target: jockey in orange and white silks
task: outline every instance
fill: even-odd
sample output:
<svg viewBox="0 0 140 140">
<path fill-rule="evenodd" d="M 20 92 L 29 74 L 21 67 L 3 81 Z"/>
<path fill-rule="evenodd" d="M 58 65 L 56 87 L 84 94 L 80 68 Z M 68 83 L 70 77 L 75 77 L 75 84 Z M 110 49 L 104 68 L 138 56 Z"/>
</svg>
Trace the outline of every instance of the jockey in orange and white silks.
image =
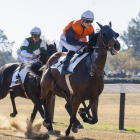
<svg viewBox="0 0 140 140">
<path fill-rule="evenodd" d="M 87 41 L 86 37 L 89 36 L 89 40 L 93 35 L 95 35 L 93 26 L 90 24 L 93 22 L 94 18 L 94 14 L 90 11 L 88 11 L 90 10 L 86 11 L 81 15 L 81 19 L 73 21 L 70 22 L 63 30 L 63 32 L 61 36 L 60 37 L 60 44 L 59 42 L 60 51 L 65 52 L 69 51 L 66 57 L 67 61 L 64 62 L 63 68 L 60 74 L 60 75 L 69 74 L 70 74 L 70 72 L 66 70 L 69 64 L 70 60 L 75 52 L 80 49 L 80 50 L 84 49 L 87 44 L 88 44 Z M 81 49 L 79 48 L 84 47 Z"/>
<path fill-rule="evenodd" d="M 81 19 L 73 21 L 70 22 L 63 30 L 63 32 L 60 38 L 60 51 L 63 51 L 63 47 L 65 47 L 68 51 L 71 50 L 76 51 L 80 48 L 82 47 L 80 46 L 85 46 L 87 45 L 87 41 L 86 36 L 90 36 L 89 37 L 93 35 L 94 33 L 94 29 L 92 25 L 90 24 L 93 22 L 94 18 L 94 14 L 90 11 L 88 11 L 90 10 L 86 11 L 81 15 Z"/>
<path fill-rule="evenodd" d="M 38 62 L 37 57 L 37 55 L 33 52 L 36 51 L 38 48 L 40 51 L 44 50 L 44 44 L 42 40 L 40 38 L 41 32 L 40 28 L 36 27 L 32 29 L 30 33 L 31 33 L 31 37 L 25 39 L 22 44 L 20 48 L 20 49 L 17 50 L 17 54 L 21 61 L 25 63 L 32 60 L 34 62 Z"/>
</svg>

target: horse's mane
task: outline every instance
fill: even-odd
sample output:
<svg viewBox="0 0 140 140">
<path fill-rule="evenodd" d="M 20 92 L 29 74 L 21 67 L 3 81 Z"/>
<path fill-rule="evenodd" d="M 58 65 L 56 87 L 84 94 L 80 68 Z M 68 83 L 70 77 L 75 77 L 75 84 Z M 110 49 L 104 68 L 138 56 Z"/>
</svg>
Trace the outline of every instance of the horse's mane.
<svg viewBox="0 0 140 140">
<path fill-rule="evenodd" d="M 93 47 L 97 46 L 96 45 L 97 40 L 99 33 L 98 31 L 93 37 L 92 35 L 89 41 L 88 47 L 87 48 L 87 52 L 88 52 L 92 53 L 94 49 Z"/>
<path fill-rule="evenodd" d="M 97 39 L 99 34 L 99 32 L 97 33 L 93 36 L 90 38 L 89 42 L 89 46 L 96 46 Z"/>
<path fill-rule="evenodd" d="M 29 73 L 31 73 L 36 77 L 37 77 L 41 78 L 43 71 L 43 67 L 44 69 L 45 65 L 41 64 L 37 62 L 38 63 L 29 63 L 24 65 L 26 65 L 26 69 L 27 69 Z M 48 55 L 46 59 L 49 59 L 50 56 L 56 52 L 57 52 L 57 50 L 56 45 L 49 44 L 48 46 L 47 44 L 47 49 Z"/>
<path fill-rule="evenodd" d="M 36 62 L 37 63 L 28 63 L 24 64 L 25 67 L 29 73 L 31 73 L 36 77 L 40 77 L 40 79 L 43 71 L 41 68 L 45 66 L 44 65 L 40 63 Z"/>
</svg>

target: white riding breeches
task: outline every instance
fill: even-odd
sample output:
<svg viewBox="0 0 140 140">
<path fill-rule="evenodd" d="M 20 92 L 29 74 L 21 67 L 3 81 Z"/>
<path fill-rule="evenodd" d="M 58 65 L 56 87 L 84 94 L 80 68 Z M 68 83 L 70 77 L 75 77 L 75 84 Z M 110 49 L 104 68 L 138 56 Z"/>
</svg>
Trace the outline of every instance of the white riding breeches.
<svg viewBox="0 0 140 140">
<path fill-rule="evenodd" d="M 71 50 L 76 52 L 78 50 L 82 52 L 85 47 L 81 48 L 81 46 L 77 45 L 75 47 L 74 45 L 71 45 L 67 43 L 65 35 L 63 34 L 60 36 L 59 48 L 60 48 L 60 50 L 62 52 L 62 47 L 64 46 L 69 52 Z M 82 42 L 82 41 L 80 40 Z M 80 48 L 81 48 L 81 49 Z M 79 49 L 80 49 L 80 50 Z"/>
<path fill-rule="evenodd" d="M 26 63 L 30 61 L 33 61 L 34 63 L 39 61 L 36 59 L 32 59 L 28 57 L 25 57 L 21 55 L 21 50 L 19 48 L 17 51 L 17 54 L 19 58 L 22 62 Z M 33 54 L 35 54 L 34 51 Z"/>
</svg>

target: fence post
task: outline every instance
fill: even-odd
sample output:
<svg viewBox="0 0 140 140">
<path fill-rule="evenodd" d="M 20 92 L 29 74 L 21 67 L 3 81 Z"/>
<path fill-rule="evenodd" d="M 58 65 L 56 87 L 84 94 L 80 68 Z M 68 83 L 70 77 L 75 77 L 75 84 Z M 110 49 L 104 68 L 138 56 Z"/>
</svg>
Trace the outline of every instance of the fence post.
<svg viewBox="0 0 140 140">
<path fill-rule="evenodd" d="M 52 113 L 52 118 L 51 119 L 53 123 L 54 114 L 55 102 L 55 95 L 52 102 L 51 115 Z"/>
<path fill-rule="evenodd" d="M 125 106 L 125 93 L 120 93 L 120 108 L 119 121 L 119 130 L 123 130 L 124 128 L 124 120 Z"/>
</svg>

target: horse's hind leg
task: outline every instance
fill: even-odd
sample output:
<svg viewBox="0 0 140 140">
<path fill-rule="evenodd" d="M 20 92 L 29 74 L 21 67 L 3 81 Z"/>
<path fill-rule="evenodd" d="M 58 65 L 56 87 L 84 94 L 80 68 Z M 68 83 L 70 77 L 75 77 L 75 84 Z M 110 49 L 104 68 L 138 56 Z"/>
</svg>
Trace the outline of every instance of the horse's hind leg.
<svg viewBox="0 0 140 140">
<path fill-rule="evenodd" d="M 0 85 L 0 100 L 6 97 L 9 91 L 9 87 L 6 88 L 2 85 Z"/>
<path fill-rule="evenodd" d="M 88 119 L 90 120 L 88 121 L 90 124 L 94 124 L 98 122 L 98 117 L 97 113 L 98 105 L 98 97 L 94 99 L 90 99 L 90 105 L 92 113 L 92 119 Z"/>
<path fill-rule="evenodd" d="M 10 117 L 15 117 L 17 114 L 18 113 L 16 107 L 15 102 L 14 98 L 15 100 L 16 94 L 12 91 L 10 91 L 10 98 L 12 103 L 13 109 L 13 113 L 10 114 Z"/>
<path fill-rule="evenodd" d="M 90 115 L 89 110 L 90 109 L 90 105 L 88 105 L 88 107 L 86 106 L 85 102 L 82 103 L 83 104 L 84 108 L 80 108 L 78 112 L 80 116 L 83 119 L 83 122 L 85 122 L 88 123 L 89 118 L 92 118 L 92 116 Z M 86 116 L 86 115 L 88 115 Z M 87 117 L 88 116 L 88 117 Z"/>
<path fill-rule="evenodd" d="M 89 118 L 93 117 L 91 116 L 89 111 L 90 107 L 90 105 L 88 105 L 88 108 L 85 103 L 84 101 L 83 103 L 82 103 L 85 109 L 86 115 L 87 113 L 88 118 Z"/>
</svg>

